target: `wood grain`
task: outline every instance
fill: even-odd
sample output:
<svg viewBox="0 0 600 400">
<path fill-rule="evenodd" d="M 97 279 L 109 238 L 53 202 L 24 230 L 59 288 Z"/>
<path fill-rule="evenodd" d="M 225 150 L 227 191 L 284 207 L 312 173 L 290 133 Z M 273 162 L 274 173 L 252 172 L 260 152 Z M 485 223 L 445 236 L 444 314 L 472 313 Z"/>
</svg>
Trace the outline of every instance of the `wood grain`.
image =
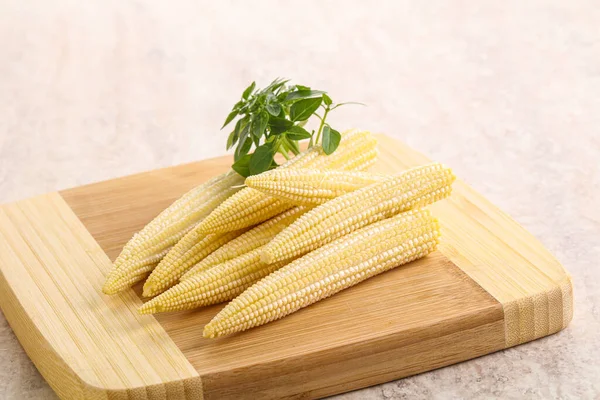
<svg viewBox="0 0 600 400">
<path fill-rule="evenodd" d="M 551 334 L 565 328 L 573 316 L 573 299 L 571 279 L 562 266 L 550 252 L 530 233 L 458 178 L 455 183 L 452 198 L 432 205 L 432 212 L 441 220 L 443 231 L 443 243 L 441 251 L 460 268 L 503 305 L 505 312 L 506 348 Z M 393 152 L 383 151 L 375 169 L 381 172 L 398 172 L 404 168 L 429 162 L 428 158 L 395 140 L 380 136 L 380 149 L 394 148 Z"/>
<path fill-rule="evenodd" d="M 66 399 L 89 398 L 117 398 L 162 399 L 201 395 L 201 383 L 197 373 L 163 329 L 153 318 L 146 318 L 137 314 L 136 308 L 142 302 L 130 291 L 114 297 L 102 296 L 100 289 L 111 262 L 58 193 L 53 193 L 0 207 L 0 269 L 2 273 L 0 303 L 7 319 L 34 363 L 59 396 Z"/>
<path fill-rule="evenodd" d="M 536 239 L 459 179 L 452 198 L 432 207 L 442 224 L 443 236 L 441 250 L 424 259 L 379 276 L 281 320 L 238 335 L 211 341 L 201 337 L 202 327 L 223 305 L 193 311 L 141 317 L 134 312 L 140 301 L 134 289 L 112 298 L 98 294 L 103 276 L 126 241 L 179 195 L 226 169 L 231 162 L 229 156 L 98 183 L 0 207 L 0 258 L 0 305 L 34 363 L 62 398 L 128 397 L 133 398 L 249 398 L 314 398 L 372 385 L 472 358 L 556 332 L 565 327 L 572 317 L 572 289 L 569 276 Z M 392 174 L 429 161 L 426 157 L 387 137 L 380 136 L 381 158 L 375 170 Z"/>
<path fill-rule="evenodd" d="M 192 312 L 157 315 L 157 318 L 202 377 L 207 398 L 243 398 L 248 392 L 259 398 L 274 398 L 289 396 L 319 397 L 387 381 L 495 351 L 504 348 L 502 307 L 440 253 L 435 253 L 429 257 L 369 280 L 280 320 L 238 335 L 216 340 L 208 340 L 201 337 L 198 327 L 206 324 L 222 306 L 217 306 Z M 463 334 L 465 340 L 455 340 Z"/>
</svg>

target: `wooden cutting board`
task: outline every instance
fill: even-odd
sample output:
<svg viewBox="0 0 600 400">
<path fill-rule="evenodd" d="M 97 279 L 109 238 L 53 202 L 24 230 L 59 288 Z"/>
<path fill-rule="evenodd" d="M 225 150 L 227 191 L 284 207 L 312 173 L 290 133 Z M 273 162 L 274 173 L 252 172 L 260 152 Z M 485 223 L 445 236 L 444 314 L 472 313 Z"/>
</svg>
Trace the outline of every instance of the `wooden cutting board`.
<svg viewBox="0 0 600 400">
<path fill-rule="evenodd" d="M 113 259 L 131 236 L 184 192 L 228 168 L 231 157 L 223 157 L 79 187 L 0 206 L 0 307 L 32 361 L 59 396 L 66 399 L 202 399 L 315 398 L 369 386 L 463 361 L 555 333 L 566 327 L 572 317 L 572 285 L 569 275 L 550 253 L 528 232 L 459 179 L 455 184 L 452 197 L 431 207 L 442 223 L 443 237 L 439 251 L 424 259 L 385 273 L 285 318 L 247 332 L 216 340 L 203 339 L 202 328 L 224 305 L 192 311 L 152 316 L 139 316 L 135 310 L 142 304 L 139 287 L 109 298 L 99 291 Z M 381 156 L 375 170 L 392 174 L 428 162 L 427 158 L 396 141 L 380 135 Z"/>
</svg>

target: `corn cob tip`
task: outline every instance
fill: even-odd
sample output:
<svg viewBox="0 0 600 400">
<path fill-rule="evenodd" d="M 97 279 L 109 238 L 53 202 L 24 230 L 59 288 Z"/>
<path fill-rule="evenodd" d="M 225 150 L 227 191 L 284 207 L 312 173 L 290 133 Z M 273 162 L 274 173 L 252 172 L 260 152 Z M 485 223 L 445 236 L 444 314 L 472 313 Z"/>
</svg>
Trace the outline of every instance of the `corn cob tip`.
<svg viewBox="0 0 600 400">
<path fill-rule="evenodd" d="M 138 308 L 138 313 L 141 314 L 153 314 L 157 313 L 164 312 L 165 310 L 161 301 L 160 296 L 158 296 L 148 301 Z"/>
<path fill-rule="evenodd" d="M 102 288 L 102 293 L 109 295 L 113 295 L 128 289 L 136 283 L 145 279 L 148 275 L 147 269 L 143 269 L 135 275 L 124 275 L 117 273 L 113 274 L 109 274 Z"/>
<path fill-rule="evenodd" d="M 155 304 L 151 301 L 144 303 L 141 307 L 138 308 L 138 313 L 143 315 L 146 314 L 152 314 L 160 312 L 160 306 L 156 304 Z"/>
<path fill-rule="evenodd" d="M 213 339 L 218 337 L 219 336 L 212 323 L 212 321 L 211 320 L 204 328 L 203 333 L 203 337 L 209 339 Z"/>
<path fill-rule="evenodd" d="M 266 264 L 270 264 L 274 262 L 274 254 L 271 252 L 265 251 L 263 250 L 260 255 L 260 260 L 261 262 Z"/>
<path fill-rule="evenodd" d="M 118 291 L 113 290 L 108 284 L 105 284 L 102 288 L 102 292 L 107 295 L 112 295 L 117 293 Z"/>
<path fill-rule="evenodd" d="M 142 294 L 143 297 L 151 297 L 155 296 L 160 293 L 157 291 L 155 286 L 148 280 L 147 280 L 144 285 L 143 287 Z"/>
<path fill-rule="evenodd" d="M 116 277 L 112 279 L 108 279 L 105 283 L 102 288 L 102 292 L 107 295 L 114 295 L 128 288 L 130 286 L 124 285 L 119 283 L 117 277 Z"/>
<path fill-rule="evenodd" d="M 102 292 L 107 295 L 115 295 L 123 291 L 128 288 L 129 288 L 129 286 L 123 287 L 115 287 L 105 286 L 102 288 Z"/>
</svg>

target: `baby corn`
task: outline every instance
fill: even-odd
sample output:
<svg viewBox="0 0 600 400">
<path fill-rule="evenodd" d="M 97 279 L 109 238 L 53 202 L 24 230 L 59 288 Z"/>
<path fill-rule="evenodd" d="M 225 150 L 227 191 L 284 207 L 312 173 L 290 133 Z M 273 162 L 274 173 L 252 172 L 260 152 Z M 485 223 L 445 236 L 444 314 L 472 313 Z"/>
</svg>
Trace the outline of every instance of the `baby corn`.
<svg viewBox="0 0 600 400">
<path fill-rule="evenodd" d="M 223 302 L 234 298 L 256 282 L 286 264 L 288 262 L 282 262 L 270 264 L 265 264 L 260 261 L 260 247 L 247 253 L 201 272 L 195 274 L 158 296 L 143 305 L 138 311 L 143 314 L 173 311 L 186 310 Z"/>
<path fill-rule="evenodd" d="M 124 247 L 121 253 L 116 259 L 103 287 L 103 292 L 107 294 L 113 294 L 125 289 L 145 278 L 172 246 L 176 243 L 200 221 L 210 213 L 227 198 L 240 189 L 239 185 L 243 183 L 244 178 L 231 170 L 230 172 L 220 175 L 188 192 L 161 213 L 132 238 Z"/>
<path fill-rule="evenodd" d="M 334 198 L 377 182 L 390 178 L 391 176 L 355 171 L 322 170 L 310 169 L 276 169 L 246 178 L 245 182 L 246 186 L 257 190 L 270 196 L 275 197 L 288 203 L 302 205 L 317 205 L 322 204 Z"/>
<path fill-rule="evenodd" d="M 143 296 L 148 297 L 154 296 L 166 290 L 177 283 L 180 277 L 197 263 L 226 243 L 238 237 L 245 230 L 213 234 L 206 234 L 200 233 L 197 229 L 193 229 L 183 238 L 169 251 L 152 272 L 146 281 L 143 287 Z"/>
<path fill-rule="evenodd" d="M 180 280 L 185 280 L 196 274 L 204 271 L 212 267 L 242 255 L 258 248 L 266 244 L 277 234 L 310 209 L 310 207 L 299 206 L 282 213 L 255 227 L 220 247 L 205 258 L 181 276 Z"/>
<path fill-rule="evenodd" d="M 439 224 L 427 211 L 415 211 L 401 214 L 365 227 L 326 245 L 284 266 L 252 286 L 232 301 L 205 326 L 203 335 L 209 339 L 238 332 L 276 320 L 380 273 L 422 257 L 432 252 L 437 246 L 439 235 Z"/>
<path fill-rule="evenodd" d="M 307 253 L 362 227 L 411 209 L 423 207 L 448 196 L 451 192 L 451 185 L 455 178 L 450 169 L 436 163 L 411 169 L 398 176 L 376 183 L 326 202 L 308 212 L 285 229 L 263 248 L 262 260 L 267 263 L 277 262 Z"/>
<path fill-rule="evenodd" d="M 199 228 L 208 233 L 224 232 L 239 229 L 262 222 L 290 208 L 289 204 L 250 188 L 245 188 L 225 201 L 199 224 Z M 373 164 L 377 156 L 376 139 L 368 132 L 352 132 L 344 134 L 337 150 L 332 155 L 326 155 L 320 146 L 316 146 L 290 160 L 279 168 L 283 169 L 290 168 L 307 168 L 353 170 L 364 170 Z"/>
</svg>

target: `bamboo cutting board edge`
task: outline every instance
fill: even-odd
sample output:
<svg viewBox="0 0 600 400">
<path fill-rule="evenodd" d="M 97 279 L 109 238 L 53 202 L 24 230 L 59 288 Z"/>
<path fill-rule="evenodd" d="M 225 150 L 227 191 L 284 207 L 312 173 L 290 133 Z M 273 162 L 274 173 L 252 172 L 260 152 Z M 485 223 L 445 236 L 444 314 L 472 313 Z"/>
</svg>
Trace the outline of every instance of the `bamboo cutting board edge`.
<svg viewBox="0 0 600 400">
<path fill-rule="evenodd" d="M 571 278 L 562 265 L 538 240 L 515 221 L 491 203 L 460 179 L 456 179 L 452 196 L 446 200 L 435 204 L 430 207 L 442 224 L 444 242 L 443 251 L 457 266 L 502 304 L 505 314 L 506 348 L 558 332 L 565 328 L 573 317 L 573 292 Z M 394 154 L 402 154 L 402 164 L 405 168 L 430 162 L 428 158 L 399 141 L 380 135 L 380 149 L 395 148 Z M 398 170 L 393 166 L 397 160 L 388 152 L 382 152 L 381 161 L 377 166 L 381 171 Z"/>
<path fill-rule="evenodd" d="M 111 267 L 111 262 L 57 192 L 0 207 L 0 252 L 3 256 L 0 264 L 2 291 L 0 303 L 8 321 L 30 357 L 58 395 L 64 398 L 103 398 L 109 395 L 119 397 L 124 396 L 162 398 L 168 394 L 183 397 L 202 392 L 200 379 L 196 371 L 154 318 L 147 319 L 137 314 L 136 309 L 142 303 L 131 290 L 114 297 L 102 296 L 100 289 L 105 275 Z M 85 271 L 78 268 L 82 265 L 88 267 Z"/>
<path fill-rule="evenodd" d="M 200 162 L 144 173 L 41 196 L 0 207 L 0 306 L 31 359 L 61 398 L 216 398 L 255 394 L 262 397 L 303 396 L 323 396 L 375 384 L 472 358 L 554 333 L 566 327 L 572 316 L 572 286 L 569 275 L 547 250 L 525 230 L 465 184 L 458 180 L 453 197 L 432 207 L 441 220 L 444 238 L 439 255 L 421 262 L 429 275 L 411 265 L 377 277 L 280 321 L 219 343 L 225 360 L 216 360 L 214 351 L 192 336 L 197 323 L 206 321 L 210 312 L 180 315 L 140 316 L 134 310 L 141 302 L 132 290 L 111 299 L 98 292 L 104 275 L 126 239 L 183 192 L 229 166 L 228 156 Z M 376 169 L 380 172 L 394 172 L 428 162 L 427 158 L 394 140 L 380 135 L 382 154 Z M 310 341 L 301 324 L 325 320 L 333 315 L 347 331 L 323 347 Z M 385 316 L 386 308 L 373 300 L 381 295 L 387 299 L 396 299 L 403 306 L 422 303 L 431 317 L 427 322 L 396 309 L 398 316 Z M 361 315 L 380 327 L 382 334 L 370 334 L 335 312 L 354 307 L 347 315 Z M 260 336 L 270 339 L 276 355 L 258 354 L 242 363 L 233 356 L 235 350 L 260 350 Z M 425 299 L 412 294 L 398 298 L 394 291 L 407 281 L 427 295 Z M 271 334 L 287 330 L 299 343 L 296 349 Z M 454 301 L 454 310 L 465 309 L 449 317 L 439 305 Z M 446 293 L 473 292 L 473 300 Z M 202 361 L 214 357 L 214 368 L 202 368 Z M 133 221 L 123 222 L 128 212 L 141 215 Z M 132 193 L 145 201 L 131 204 Z M 351 298 L 361 295 L 364 305 Z M 384 323 L 390 319 L 396 323 L 391 328 Z M 327 332 L 328 326 L 318 326 L 319 331 Z M 157 197 L 156 187 L 165 189 Z M 82 272 L 77 266 L 90 268 Z"/>
</svg>

